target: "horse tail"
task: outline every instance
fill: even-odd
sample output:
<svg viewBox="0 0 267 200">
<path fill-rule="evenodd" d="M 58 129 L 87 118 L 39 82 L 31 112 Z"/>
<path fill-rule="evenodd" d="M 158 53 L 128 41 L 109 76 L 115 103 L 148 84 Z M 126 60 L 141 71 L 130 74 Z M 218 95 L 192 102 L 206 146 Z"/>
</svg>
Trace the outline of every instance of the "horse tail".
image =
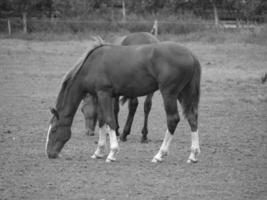
<svg viewBox="0 0 267 200">
<path fill-rule="evenodd" d="M 120 104 L 123 105 L 130 99 L 124 96 L 120 98 Z"/>
<path fill-rule="evenodd" d="M 194 58 L 195 70 L 192 78 L 189 82 L 183 89 L 178 96 L 178 100 L 179 100 L 183 109 L 183 113 L 186 119 L 187 119 L 192 115 L 198 115 L 198 108 L 200 97 L 200 92 L 201 72 L 201 68 L 200 64 L 198 60 L 195 56 L 193 56 Z"/>
</svg>

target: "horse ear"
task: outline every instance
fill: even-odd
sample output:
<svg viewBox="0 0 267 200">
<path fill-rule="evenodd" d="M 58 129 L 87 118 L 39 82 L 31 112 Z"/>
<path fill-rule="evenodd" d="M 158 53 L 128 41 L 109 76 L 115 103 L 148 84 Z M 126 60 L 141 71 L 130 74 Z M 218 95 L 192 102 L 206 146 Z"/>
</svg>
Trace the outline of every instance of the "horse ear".
<svg viewBox="0 0 267 200">
<path fill-rule="evenodd" d="M 103 44 L 105 43 L 102 37 L 98 35 L 97 36 L 97 37 L 100 43 Z"/>
<path fill-rule="evenodd" d="M 50 107 L 50 110 L 53 115 L 58 119 L 59 119 L 59 115 L 56 109 L 52 107 Z"/>
<path fill-rule="evenodd" d="M 100 44 L 104 44 L 104 40 L 98 35 L 96 36 L 90 36 L 94 39 L 93 40 Z"/>
</svg>

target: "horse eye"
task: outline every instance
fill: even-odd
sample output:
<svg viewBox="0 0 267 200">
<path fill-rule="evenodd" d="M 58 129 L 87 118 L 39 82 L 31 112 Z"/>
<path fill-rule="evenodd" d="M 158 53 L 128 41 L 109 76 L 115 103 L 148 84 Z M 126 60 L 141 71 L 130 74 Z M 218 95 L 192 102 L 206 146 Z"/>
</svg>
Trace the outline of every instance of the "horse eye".
<svg viewBox="0 0 267 200">
<path fill-rule="evenodd" d="M 56 132 L 56 127 L 52 127 L 54 128 L 51 128 L 51 132 L 53 133 Z"/>
</svg>

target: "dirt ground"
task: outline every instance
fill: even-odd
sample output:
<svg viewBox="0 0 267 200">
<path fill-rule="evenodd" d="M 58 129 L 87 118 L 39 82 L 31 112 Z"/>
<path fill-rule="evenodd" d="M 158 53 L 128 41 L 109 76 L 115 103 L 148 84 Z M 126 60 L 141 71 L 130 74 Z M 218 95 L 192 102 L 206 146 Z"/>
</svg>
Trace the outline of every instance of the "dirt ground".
<svg viewBox="0 0 267 200">
<path fill-rule="evenodd" d="M 156 93 L 153 100 L 152 110 L 149 119 L 149 137 L 152 141 L 147 144 L 140 144 L 141 129 L 143 122 L 143 101 L 141 97 L 131 134 L 126 143 L 120 143 L 119 162 L 108 164 L 101 160 L 94 160 L 90 158 L 96 147 L 97 136 L 88 137 L 84 133 L 84 121 L 79 110 L 74 121 L 72 138 L 64 147 L 61 158 L 49 161 L 44 152 L 46 136 L 50 114 L 48 108 L 54 105 L 62 77 L 81 55 L 90 41 L 55 41 L 51 42 L 27 41 L 12 39 L 2 39 L 0 45 L 0 199 L 57 199 L 124 200 L 145 199 L 162 200 L 177 199 L 212 200 L 227 199 L 232 200 L 255 199 L 264 200 L 267 194 L 267 83 L 261 84 L 261 78 L 267 71 L 267 46 L 247 44 L 183 43 L 199 57 L 202 65 L 202 93 L 200 107 L 200 119 L 199 128 L 201 147 L 201 153 L 198 164 L 190 165 L 186 163 L 190 150 L 190 129 L 183 117 L 176 131 L 169 155 L 163 163 L 153 165 L 150 161 L 159 148 L 166 128 L 165 116 L 160 95 Z M 126 120 L 127 106 L 122 106 L 119 118 L 121 128 Z"/>
</svg>

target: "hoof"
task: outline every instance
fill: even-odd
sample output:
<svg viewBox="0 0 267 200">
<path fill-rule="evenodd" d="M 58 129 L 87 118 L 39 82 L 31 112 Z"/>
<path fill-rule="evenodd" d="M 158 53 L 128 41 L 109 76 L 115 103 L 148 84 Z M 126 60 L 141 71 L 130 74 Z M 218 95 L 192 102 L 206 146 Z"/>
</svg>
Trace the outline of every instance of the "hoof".
<svg viewBox="0 0 267 200">
<path fill-rule="evenodd" d="M 93 132 L 88 134 L 90 136 L 94 136 L 96 134 Z"/>
<path fill-rule="evenodd" d="M 159 158 L 155 158 L 155 157 L 150 161 L 153 163 L 159 163 L 163 162 L 163 159 Z"/>
<path fill-rule="evenodd" d="M 198 162 L 198 160 L 189 159 L 188 158 L 187 163 L 191 164 L 192 162 L 194 164 Z"/>
<path fill-rule="evenodd" d="M 113 158 L 113 159 L 108 158 L 104 161 L 107 163 L 116 162 L 116 159 Z"/>
<path fill-rule="evenodd" d="M 111 156 L 109 155 L 106 159 L 106 161 L 104 162 L 109 163 L 117 161 L 115 160 L 117 159 L 113 156 Z"/>
<path fill-rule="evenodd" d="M 191 152 L 189 157 L 187 161 L 187 163 L 197 163 L 198 162 L 197 157 L 197 155 L 201 154 L 200 153 L 200 149 L 198 148 L 191 148 Z"/>
<path fill-rule="evenodd" d="M 163 157 L 165 157 L 169 154 L 167 153 L 169 152 L 165 151 L 160 150 L 153 158 L 151 162 L 156 163 L 163 162 Z"/>
<path fill-rule="evenodd" d="M 102 159 L 106 156 L 104 155 L 100 155 L 94 154 L 90 157 L 93 159 Z"/>
<path fill-rule="evenodd" d="M 94 136 L 96 134 L 93 132 L 86 131 L 85 134 L 85 135 L 90 136 Z"/>
<path fill-rule="evenodd" d="M 111 148 L 110 152 L 106 159 L 107 164 L 108 163 L 117 161 L 116 160 L 116 155 L 118 154 L 119 150 L 119 148 Z"/>
<path fill-rule="evenodd" d="M 150 142 L 152 140 L 150 140 L 146 138 L 141 138 L 141 141 L 140 142 L 144 144 L 146 144 Z"/>
</svg>

